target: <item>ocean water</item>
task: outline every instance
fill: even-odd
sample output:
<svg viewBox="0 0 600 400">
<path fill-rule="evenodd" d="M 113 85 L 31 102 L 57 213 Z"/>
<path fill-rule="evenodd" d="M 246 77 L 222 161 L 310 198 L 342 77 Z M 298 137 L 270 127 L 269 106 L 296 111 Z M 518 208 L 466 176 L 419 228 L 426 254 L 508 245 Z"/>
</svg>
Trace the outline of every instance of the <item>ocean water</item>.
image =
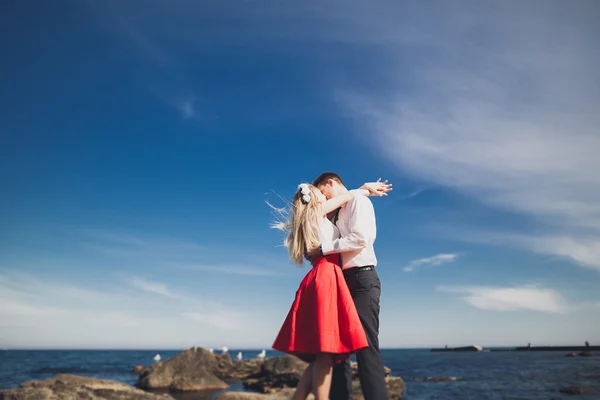
<svg viewBox="0 0 600 400">
<path fill-rule="evenodd" d="M 573 397 L 559 393 L 557 389 L 571 385 L 590 386 L 600 390 L 600 357 L 565 357 L 565 352 L 521 352 L 433 353 L 428 350 L 398 350 L 384 349 L 382 353 L 386 365 L 392 369 L 392 375 L 405 378 L 407 387 L 404 398 L 410 400 L 475 400 L 492 399 L 496 400 L 521 399 L 565 399 Z M 138 377 L 130 371 L 137 364 L 150 365 L 157 352 L 164 359 L 176 355 L 178 351 L 142 350 L 43 350 L 0 350 L 0 388 L 15 388 L 20 383 L 34 379 L 40 380 L 52 377 L 60 373 L 67 373 L 114 380 L 133 385 Z M 216 394 L 198 394 L 174 395 L 178 400 L 201 400 L 214 398 Z M 453 382 L 416 382 L 409 379 L 426 377 L 455 377 Z M 229 351 L 234 357 L 239 350 L 248 358 L 254 358 L 260 350 L 241 350 L 233 349 Z M 599 394 L 578 396 L 584 399 L 600 399 Z M 232 390 L 244 390 L 240 383 L 232 382 Z M 267 353 L 268 357 L 280 354 L 272 351 Z"/>
</svg>

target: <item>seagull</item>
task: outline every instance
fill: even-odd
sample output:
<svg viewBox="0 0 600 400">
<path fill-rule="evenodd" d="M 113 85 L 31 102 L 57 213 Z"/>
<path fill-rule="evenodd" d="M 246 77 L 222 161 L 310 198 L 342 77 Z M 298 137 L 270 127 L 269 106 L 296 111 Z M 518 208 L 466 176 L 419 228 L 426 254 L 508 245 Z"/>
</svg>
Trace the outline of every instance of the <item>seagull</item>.
<svg viewBox="0 0 600 400">
<path fill-rule="evenodd" d="M 242 352 L 238 352 L 237 356 L 236 357 L 237 360 L 240 361 L 242 360 L 243 356 L 242 357 Z"/>
<path fill-rule="evenodd" d="M 213 351 L 214 353 L 213 348 L 209 348 L 208 350 L 212 355 Z"/>
<path fill-rule="evenodd" d="M 161 356 L 158 354 L 156 354 L 154 358 L 154 359 L 155 362 L 159 362 L 161 360 Z"/>
<path fill-rule="evenodd" d="M 223 355 L 224 354 L 228 352 L 228 347 L 224 346 L 225 347 L 222 347 L 218 350 L 222 351 Z"/>
<path fill-rule="evenodd" d="M 264 360 L 266 356 L 266 351 L 263 349 L 256 357 L 257 359 Z"/>
</svg>

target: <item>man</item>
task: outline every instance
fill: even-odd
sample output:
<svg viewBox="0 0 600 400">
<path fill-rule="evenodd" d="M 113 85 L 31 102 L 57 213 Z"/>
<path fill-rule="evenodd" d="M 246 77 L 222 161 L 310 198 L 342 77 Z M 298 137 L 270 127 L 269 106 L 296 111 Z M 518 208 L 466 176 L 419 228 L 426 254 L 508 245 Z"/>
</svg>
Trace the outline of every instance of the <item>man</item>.
<svg viewBox="0 0 600 400">
<path fill-rule="evenodd" d="M 367 196 L 357 196 L 340 208 L 334 221 L 340 232 L 340 238 L 321 244 L 320 252 L 324 255 L 337 253 L 341 254 L 341 264 L 344 275 L 366 335 L 369 347 L 356 353 L 360 381 L 365 400 L 383 400 L 388 398 L 382 357 L 379 350 L 379 318 L 381 285 L 376 269 L 377 261 L 373 246 L 376 236 L 376 220 L 373 205 Z M 334 368 L 330 396 L 330 400 L 352 400 L 352 372 L 350 364 L 347 360 Z M 326 172 L 314 180 L 313 185 L 319 189 L 327 199 L 347 191 L 342 179 L 336 173 Z"/>
</svg>

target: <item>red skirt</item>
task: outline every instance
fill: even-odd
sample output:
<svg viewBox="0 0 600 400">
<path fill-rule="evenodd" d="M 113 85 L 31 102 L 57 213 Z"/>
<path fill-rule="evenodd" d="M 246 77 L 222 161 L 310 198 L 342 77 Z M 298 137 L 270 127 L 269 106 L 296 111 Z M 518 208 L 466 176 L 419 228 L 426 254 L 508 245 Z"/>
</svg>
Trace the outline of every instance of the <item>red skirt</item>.
<svg viewBox="0 0 600 400">
<path fill-rule="evenodd" d="M 317 353 L 330 353 L 336 356 L 336 360 L 340 361 L 348 357 L 353 353 L 368 346 L 366 336 L 347 285 L 340 267 L 336 262 L 338 255 L 319 257 L 313 261 L 313 267 L 303 279 L 296 293 L 295 299 L 287 316 L 272 347 L 276 350 L 297 356 L 306 361 L 311 362 Z"/>
</svg>

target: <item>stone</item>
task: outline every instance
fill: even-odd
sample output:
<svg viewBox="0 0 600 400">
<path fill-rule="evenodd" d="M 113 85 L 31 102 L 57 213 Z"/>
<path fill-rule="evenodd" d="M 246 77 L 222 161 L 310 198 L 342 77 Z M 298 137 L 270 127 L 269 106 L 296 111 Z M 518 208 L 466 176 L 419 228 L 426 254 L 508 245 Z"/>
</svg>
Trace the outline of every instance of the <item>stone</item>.
<svg viewBox="0 0 600 400">
<path fill-rule="evenodd" d="M 139 365 L 138 365 L 132 369 L 132 373 L 134 373 L 140 375 L 146 370 L 145 366 L 141 364 Z"/>
<path fill-rule="evenodd" d="M 136 387 L 146 390 L 166 390 L 180 392 L 198 391 L 219 390 L 223 390 L 229 387 L 227 383 L 217 377 L 214 373 L 218 368 L 219 362 L 215 356 L 210 351 L 199 348 L 191 348 L 180 353 L 175 356 L 164 361 L 158 362 L 147 368 L 139 377 Z"/>
<path fill-rule="evenodd" d="M 244 380 L 251 376 L 254 376 L 260 373 L 263 360 L 254 359 L 238 361 L 233 362 L 229 354 L 216 355 L 217 363 L 213 373 L 218 377 L 223 380 L 231 379 L 236 380 Z"/>
<path fill-rule="evenodd" d="M 262 393 L 274 392 L 286 388 L 295 388 L 304 370 L 309 364 L 292 355 L 283 355 L 285 356 L 276 357 L 265 360 L 260 366 L 260 371 L 243 380 L 244 388 Z"/>
<path fill-rule="evenodd" d="M 272 393 L 231 392 L 226 392 L 220 395 L 216 400 L 289 400 L 292 396 L 295 389 L 291 388 L 284 388 Z M 405 389 L 404 381 L 399 377 L 387 377 L 386 382 L 388 390 L 388 400 L 397 400 L 401 399 Z M 364 400 L 359 381 L 353 381 L 353 389 L 352 400 Z M 314 396 L 311 393 L 307 398 L 307 400 L 314 400 Z"/>
<path fill-rule="evenodd" d="M 358 363 L 353 361 L 350 363 L 352 368 L 353 379 L 358 379 Z M 385 366 L 384 367 L 384 373 L 386 377 L 390 375 L 391 371 L 391 369 Z"/>
<path fill-rule="evenodd" d="M 53 378 L 41 381 L 29 381 L 22 384 L 16 389 L 0 390 L 0 400 L 119 400 L 174 400 L 169 394 L 162 394 L 148 393 L 123 383 L 107 380 L 64 374 L 60 374 Z"/>
</svg>

